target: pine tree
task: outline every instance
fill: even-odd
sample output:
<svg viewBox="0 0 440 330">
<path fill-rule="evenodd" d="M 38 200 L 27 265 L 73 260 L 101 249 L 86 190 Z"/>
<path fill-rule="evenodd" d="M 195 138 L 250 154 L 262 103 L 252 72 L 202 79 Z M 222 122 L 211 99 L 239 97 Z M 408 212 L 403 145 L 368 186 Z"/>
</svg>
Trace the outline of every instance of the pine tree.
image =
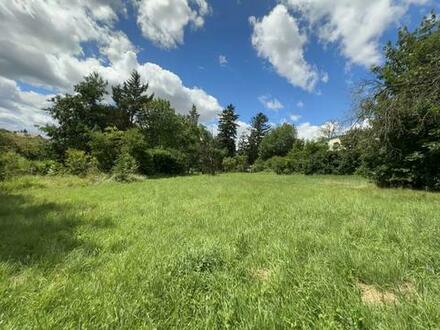
<svg viewBox="0 0 440 330">
<path fill-rule="evenodd" d="M 219 132 L 217 138 L 220 147 L 226 150 L 226 157 L 231 157 L 235 156 L 236 150 L 235 142 L 237 135 L 237 129 L 238 125 L 236 122 L 239 117 L 235 111 L 235 107 L 231 104 L 226 107 L 223 111 L 219 118 L 219 127 L 218 125 Z"/>
<path fill-rule="evenodd" d="M 193 103 L 192 108 L 188 116 L 188 119 L 191 124 L 195 126 L 197 126 L 199 121 L 200 114 L 199 114 L 195 105 Z"/>
<path fill-rule="evenodd" d="M 249 137 L 248 144 L 248 160 L 250 164 L 254 163 L 258 157 L 258 153 L 261 142 L 266 135 L 270 129 L 270 125 L 268 124 L 268 120 L 267 116 L 260 112 L 256 116 L 252 118 L 252 122 L 251 124 L 252 128 L 251 133 Z"/>
<path fill-rule="evenodd" d="M 148 89 L 148 84 L 143 84 L 139 72 L 133 71 L 129 79 L 121 85 L 118 85 L 112 88 L 113 92 L 113 98 L 118 108 L 126 114 L 127 126 L 130 127 L 134 126 L 137 116 L 144 105 L 149 103 L 154 99 L 154 94 L 148 95 L 146 93 Z"/>
<path fill-rule="evenodd" d="M 241 135 L 238 141 L 237 152 L 238 155 L 248 157 L 249 151 L 249 135 L 245 133 Z"/>
</svg>

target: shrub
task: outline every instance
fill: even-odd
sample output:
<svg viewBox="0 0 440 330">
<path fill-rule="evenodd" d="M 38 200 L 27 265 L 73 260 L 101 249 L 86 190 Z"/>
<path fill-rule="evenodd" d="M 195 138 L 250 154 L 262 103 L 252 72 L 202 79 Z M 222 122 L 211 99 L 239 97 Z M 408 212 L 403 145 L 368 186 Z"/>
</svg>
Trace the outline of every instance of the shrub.
<svg viewBox="0 0 440 330">
<path fill-rule="evenodd" d="M 89 143 L 91 149 L 91 153 L 93 157 L 95 157 L 98 163 L 98 168 L 102 171 L 107 172 L 111 171 L 117 159 L 119 154 L 121 154 L 121 149 L 123 144 L 123 140 L 124 132 L 118 130 L 114 128 L 108 128 L 103 132 L 95 132 L 91 133 L 91 139 Z"/>
<path fill-rule="evenodd" d="M 168 149 L 150 149 L 150 153 L 153 161 L 154 174 L 167 174 L 171 175 L 182 174 L 186 172 L 186 162 L 185 158 L 183 154 L 177 151 Z"/>
<path fill-rule="evenodd" d="M 30 173 L 30 161 L 16 153 L 12 151 L 8 151 L 0 154 L 0 180 L 4 180 L 14 176 L 22 175 Z"/>
<path fill-rule="evenodd" d="M 279 174 L 288 174 L 292 173 L 292 171 L 289 163 L 289 159 L 286 157 L 275 156 L 270 159 L 266 162 L 267 166 L 276 173 Z"/>
<path fill-rule="evenodd" d="M 267 169 L 267 165 L 265 161 L 261 159 L 257 159 L 254 164 L 250 167 L 250 171 L 253 173 L 261 172 L 266 170 Z"/>
<path fill-rule="evenodd" d="M 69 148 L 66 152 L 65 164 L 67 171 L 71 174 L 80 176 L 84 176 L 91 172 L 95 171 L 97 167 L 97 162 L 95 158 L 87 154 L 81 150 L 73 149 Z"/>
<path fill-rule="evenodd" d="M 237 163 L 235 158 L 233 157 L 228 157 L 224 158 L 222 163 L 223 169 L 226 172 L 232 172 L 236 171 Z"/>
<path fill-rule="evenodd" d="M 249 168 L 248 164 L 247 157 L 243 155 L 238 155 L 234 157 L 228 157 L 224 158 L 222 163 L 223 169 L 226 172 L 246 172 Z"/>
<path fill-rule="evenodd" d="M 122 182 L 126 182 L 131 180 L 133 176 L 137 173 L 138 169 L 138 164 L 135 158 L 127 152 L 122 152 L 119 156 L 116 161 L 115 165 L 112 170 L 115 180 Z"/>
<path fill-rule="evenodd" d="M 123 147 L 134 157 L 138 164 L 138 171 L 145 175 L 154 174 L 154 167 L 152 155 L 148 149 L 148 145 L 143 134 L 141 133 L 139 129 L 134 128 L 125 132 L 123 139 Z"/>
<path fill-rule="evenodd" d="M 61 172 L 62 168 L 61 164 L 53 160 L 44 160 L 40 161 L 32 161 L 30 165 L 30 170 L 31 174 L 38 175 L 53 175 L 57 174 Z"/>
<path fill-rule="evenodd" d="M 341 166 L 342 150 L 335 151 L 333 150 L 329 150 L 328 144 L 323 140 L 319 141 L 310 141 L 306 142 L 302 141 L 297 141 L 287 157 L 289 170 L 292 172 L 302 173 L 307 175 L 320 174 L 344 174 L 345 167 Z"/>
</svg>

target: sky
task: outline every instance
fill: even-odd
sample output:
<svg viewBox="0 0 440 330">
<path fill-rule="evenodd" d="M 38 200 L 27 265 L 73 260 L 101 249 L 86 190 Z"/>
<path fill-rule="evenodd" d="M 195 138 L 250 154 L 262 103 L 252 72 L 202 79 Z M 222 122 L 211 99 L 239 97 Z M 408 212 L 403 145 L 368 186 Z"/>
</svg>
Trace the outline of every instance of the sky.
<svg viewBox="0 0 440 330">
<path fill-rule="evenodd" d="M 300 137 L 311 139 L 319 136 L 321 127 L 329 120 L 344 121 L 351 117 L 353 89 L 359 81 L 369 78 L 369 67 L 383 63 L 383 47 L 388 40 L 395 40 L 398 27 L 405 25 L 412 29 L 419 24 L 423 16 L 432 11 L 440 12 L 440 1 L 434 0 L 85 0 L 0 0 L 0 113 L 0 128 L 38 132 L 38 126 L 53 122 L 44 110 L 51 96 L 61 93 L 72 93 L 74 84 L 93 71 L 102 75 L 111 86 L 126 80 L 133 70 L 138 70 L 156 96 L 166 98 L 179 113 L 188 113 L 193 103 L 197 106 L 203 123 L 214 132 L 218 114 L 229 104 L 233 104 L 240 117 L 240 133 L 245 132 L 253 115 L 260 111 L 267 115 L 272 126 L 287 122 L 296 125 Z"/>
</svg>

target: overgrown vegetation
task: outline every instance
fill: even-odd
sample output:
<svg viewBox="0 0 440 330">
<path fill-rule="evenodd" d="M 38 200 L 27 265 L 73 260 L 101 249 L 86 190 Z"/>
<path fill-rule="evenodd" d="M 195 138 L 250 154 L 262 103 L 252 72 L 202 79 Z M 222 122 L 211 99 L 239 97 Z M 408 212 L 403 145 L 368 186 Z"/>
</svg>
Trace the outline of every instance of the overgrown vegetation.
<svg viewBox="0 0 440 330">
<path fill-rule="evenodd" d="M 0 327 L 5 329 L 42 328 L 126 328 L 191 329 L 222 328 L 247 329 L 300 328 L 415 329 L 438 328 L 440 321 L 440 234 L 440 195 L 426 192 L 377 188 L 360 177 L 326 176 L 283 176 L 261 173 L 257 174 L 226 174 L 215 176 L 193 176 L 144 181 L 123 185 L 112 182 L 91 185 L 88 178 L 69 177 L 23 177 L 1 184 L 0 192 Z"/>
<path fill-rule="evenodd" d="M 422 22 L 421 26 L 413 32 L 409 32 L 406 28 L 400 30 L 396 44 L 389 43 L 385 49 L 386 61 L 384 65 L 372 69 L 376 79 L 367 85 L 367 96 L 361 101 L 360 112 L 361 119 L 368 120 L 370 127 L 365 144 L 365 151 L 362 157 L 369 174 L 380 186 L 399 186 L 439 190 L 440 186 L 440 20 L 433 14 Z"/>
</svg>

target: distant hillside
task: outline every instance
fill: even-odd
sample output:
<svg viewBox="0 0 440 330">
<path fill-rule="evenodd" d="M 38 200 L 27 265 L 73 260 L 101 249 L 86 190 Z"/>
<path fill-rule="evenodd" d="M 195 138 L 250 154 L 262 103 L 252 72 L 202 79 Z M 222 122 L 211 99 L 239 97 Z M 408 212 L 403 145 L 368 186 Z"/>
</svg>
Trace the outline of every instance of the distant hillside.
<svg viewBox="0 0 440 330">
<path fill-rule="evenodd" d="M 31 160 L 44 158 L 46 151 L 47 140 L 39 135 L 32 135 L 26 132 L 12 132 L 4 129 L 0 129 L 0 152 L 13 151 Z"/>
</svg>

